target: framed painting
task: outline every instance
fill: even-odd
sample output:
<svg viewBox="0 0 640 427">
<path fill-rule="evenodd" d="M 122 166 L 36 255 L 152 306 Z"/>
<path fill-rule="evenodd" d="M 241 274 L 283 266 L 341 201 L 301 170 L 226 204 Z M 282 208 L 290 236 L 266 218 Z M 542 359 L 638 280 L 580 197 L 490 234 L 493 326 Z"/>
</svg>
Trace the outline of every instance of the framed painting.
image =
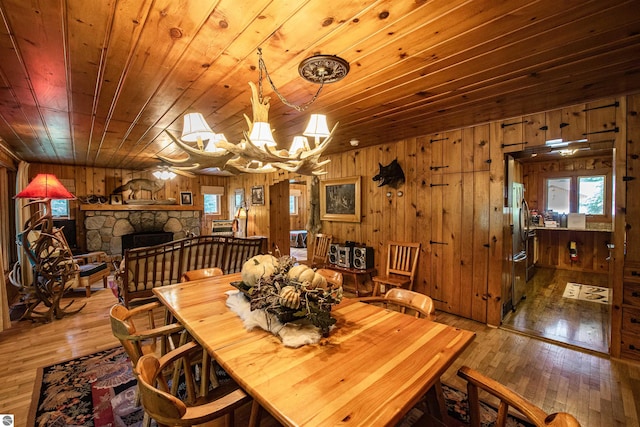
<svg viewBox="0 0 640 427">
<path fill-rule="evenodd" d="M 320 182 L 320 204 L 321 220 L 345 222 L 361 222 L 361 176 L 337 179 L 329 179 Z"/>
<path fill-rule="evenodd" d="M 180 193 L 181 199 L 181 205 L 193 205 L 192 194 L 191 192 L 182 192 Z"/>
<path fill-rule="evenodd" d="M 251 189 L 251 203 L 254 205 L 263 205 L 265 204 L 264 193 L 264 186 L 260 185 L 261 186 L 253 186 Z"/>
</svg>

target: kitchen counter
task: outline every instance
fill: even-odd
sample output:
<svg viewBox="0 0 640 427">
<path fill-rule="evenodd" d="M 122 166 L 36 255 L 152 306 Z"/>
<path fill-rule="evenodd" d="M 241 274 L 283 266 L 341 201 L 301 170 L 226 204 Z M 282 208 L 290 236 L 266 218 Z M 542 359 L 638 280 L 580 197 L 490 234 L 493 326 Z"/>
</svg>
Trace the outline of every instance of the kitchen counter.
<svg viewBox="0 0 640 427">
<path fill-rule="evenodd" d="M 587 223 L 585 228 L 578 228 L 556 227 L 531 226 L 530 230 L 538 230 L 561 231 L 575 231 L 598 232 L 612 232 L 613 228 L 611 223 Z"/>
</svg>

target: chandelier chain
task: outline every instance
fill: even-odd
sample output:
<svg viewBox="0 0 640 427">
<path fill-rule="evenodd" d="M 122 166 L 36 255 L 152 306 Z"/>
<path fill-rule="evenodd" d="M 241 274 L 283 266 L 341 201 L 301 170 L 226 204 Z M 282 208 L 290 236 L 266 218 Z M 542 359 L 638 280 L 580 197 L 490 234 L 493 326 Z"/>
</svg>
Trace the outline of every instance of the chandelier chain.
<svg viewBox="0 0 640 427">
<path fill-rule="evenodd" d="M 261 48 L 258 48 L 259 61 L 259 98 L 262 103 L 263 97 L 263 89 L 262 85 L 263 75 L 263 71 L 267 80 L 275 93 L 284 104 L 300 112 L 304 112 L 318 97 L 324 85 L 324 78 L 321 77 L 320 86 L 312 99 L 300 105 L 297 105 L 290 102 L 282 95 L 280 93 L 273 82 L 269 74 L 262 56 L 262 52 Z"/>
</svg>

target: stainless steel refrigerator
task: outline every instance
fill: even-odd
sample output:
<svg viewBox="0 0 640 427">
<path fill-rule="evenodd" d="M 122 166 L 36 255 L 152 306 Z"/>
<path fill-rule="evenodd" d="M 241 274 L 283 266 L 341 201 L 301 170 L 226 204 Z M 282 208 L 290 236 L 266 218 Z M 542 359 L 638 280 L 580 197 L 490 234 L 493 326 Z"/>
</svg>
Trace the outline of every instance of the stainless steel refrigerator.
<svg viewBox="0 0 640 427">
<path fill-rule="evenodd" d="M 512 286 L 512 310 L 516 309 L 517 305 L 526 295 L 527 269 L 527 241 L 529 234 L 529 228 L 530 224 L 529 215 L 529 209 L 524 194 L 525 190 L 522 183 L 513 182 L 511 186 L 511 208 L 512 216 L 511 220 L 512 228 L 512 254 L 511 258 Z"/>
</svg>

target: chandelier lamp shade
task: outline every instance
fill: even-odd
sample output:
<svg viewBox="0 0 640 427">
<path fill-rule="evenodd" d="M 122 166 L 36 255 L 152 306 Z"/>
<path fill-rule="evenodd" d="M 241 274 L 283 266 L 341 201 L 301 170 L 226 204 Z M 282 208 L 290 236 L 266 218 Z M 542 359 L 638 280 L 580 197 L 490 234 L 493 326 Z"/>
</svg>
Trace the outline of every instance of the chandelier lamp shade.
<svg viewBox="0 0 640 427">
<path fill-rule="evenodd" d="M 244 132 L 244 138 L 238 143 L 229 142 L 222 133 L 217 133 L 209 126 L 201 113 L 189 113 L 185 115 L 182 136 L 178 139 L 167 130 L 165 131 L 177 146 L 187 153 L 188 159 L 178 160 L 160 156 L 158 158 L 176 168 L 193 170 L 215 169 L 233 174 L 242 173 L 266 173 L 283 170 L 304 175 L 321 175 L 327 173 L 323 168 L 330 160 L 321 161 L 320 157 L 332 139 L 338 123 L 330 130 L 327 123 L 327 116 L 320 114 L 312 114 L 303 135 L 295 137 L 288 150 L 283 148 L 275 139 L 268 118 L 270 98 L 263 96 L 263 75 L 270 84 L 276 94 L 284 104 L 301 112 L 305 110 L 317 99 L 324 84 L 338 81 L 345 77 L 349 70 L 349 63 L 342 59 L 331 55 L 316 55 L 303 61 L 299 68 L 299 74 L 309 82 L 321 85 L 311 100 L 301 105 L 293 105 L 280 93 L 271 79 L 263 59 L 261 49 L 258 49 L 259 61 L 259 77 L 257 86 L 252 82 L 248 82 L 251 89 L 252 120 L 245 116 L 249 130 Z M 312 137 L 314 143 L 310 144 L 306 137 Z"/>
<path fill-rule="evenodd" d="M 197 112 L 186 114 L 184 118 L 183 130 L 181 139 L 186 142 L 197 142 L 199 149 L 204 149 L 203 141 L 213 139 L 215 135 L 205 120 L 202 114 Z"/>
<path fill-rule="evenodd" d="M 273 137 L 271 129 L 270 124 L 266 122 L 254 122 L 249 138 L 253 144 L 259 147 L 276 147 L 277 145 Z"/>
<path fill-rule="evenodd" d="M 76 198 L 73 194 L 71 194 L 57 178 L 52 174 L 38 174 L 24 189 L 14 196 L 14 198 L 37 199 L 67 199 L 72 200 Z"/>
<path fill-rule="evenodd" d="M 310 149 L 309 145 L 308 140 L 305 136 L 295 136 L 289 150 L 290 155 L 294 156 Z"/>
<path fill-rule="evenodd" d="M 309 122 L 306 129 L 303 133 L 304 136 L 312 136 L 318 138 L 325 138 L 329 136 L 330 132 L 328 127 L 327 120 L 326 116 L 322 114 L 312 114 Z"/>
</svg>

